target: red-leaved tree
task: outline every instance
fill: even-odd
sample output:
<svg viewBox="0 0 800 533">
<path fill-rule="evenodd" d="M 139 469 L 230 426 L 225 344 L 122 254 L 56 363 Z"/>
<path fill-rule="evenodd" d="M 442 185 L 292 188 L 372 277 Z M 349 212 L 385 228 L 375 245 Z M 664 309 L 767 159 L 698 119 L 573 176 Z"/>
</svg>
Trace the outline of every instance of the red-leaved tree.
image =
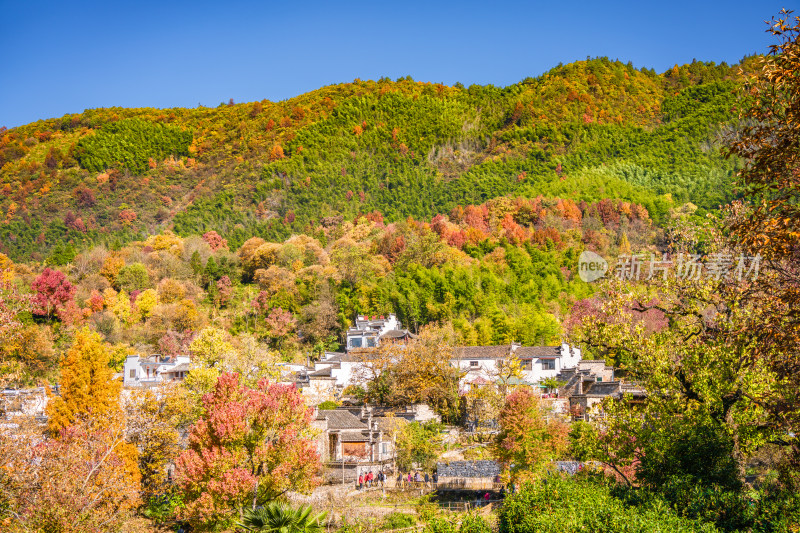
<svg viewBox="0 0 800 533">
<path fill-rule="evenodd" d="M 73 299 L 76 289 L 69 281 L 63 272 L 47 267 L 33 282 L 32 287 L 35 294 L 32 300 L 33 308 L 33 313 L 40 316 L 51 317 L 60 310 L 64 309 L 67 303 Z"/>
<path fill-rule="evenodd" d="M 225 275 L 216 281 L 217 295 L 217 302 L 219 306 L 224 307 L 229 304 L 233 295 L 233 290 L 232 283 L 229 276 Z"/>
<path fill-rule="evenodd" d="M 254 390 L 240 384 L 238 374 L 224 373 L 218 380 L 213 391 L 203 397 L 204 416 L 190 429 L 189 448 L 176 461 L 176 478 L 186 500 L 185 518 L 195 523 L 226 522 L 246 508 L 264 504 L 289 491 L 309 491 L 319 484 L 320 459 L 312 439 L 311 426 L 313 411 L 305 405 L 302 395 L 294 386 L 272 383 L 265 379 L 260 380 Z"/>
<path fill-rule="evenodd" d="M 228 250 L 228 246 L 227 239 L 222 238 L 216 231 L 212 230 L 205 233 L 202 237 L 205 242 L 208 243 L 212 250 L 216 251 L 222 249 Z"/>
<path fill-rule="evenodd" d="M 272 309 L 266 319 L 265 323 L 267 335 L 271 338 L 280 346 L 285 337 L 295 330 L 297 322 L 292 313 L 281 308 L 277 307 Z"/>
<path fill-rule="evenodd" d="M 543 415 L 541 401 L 528 388 L 522 388 L 515 391 L 506 398 L 505 404 L 500 413 L 499 420 L 501 429 L 494 444 L 495 455 L 504 468 L 510 468 L 511 480 L 518 481 L 532 479 L 542 474 L 553 460 L 559 459 L 567 449 L 569 426 L 555 419 L 547 420 Z"/>
</svg>

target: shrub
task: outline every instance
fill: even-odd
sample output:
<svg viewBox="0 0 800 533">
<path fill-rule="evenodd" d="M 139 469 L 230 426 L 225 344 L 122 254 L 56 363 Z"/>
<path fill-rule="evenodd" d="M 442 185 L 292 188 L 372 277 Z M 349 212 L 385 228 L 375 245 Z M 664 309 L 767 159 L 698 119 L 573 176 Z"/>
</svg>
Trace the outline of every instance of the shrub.
<svg viewBox="0 0 800 533">
<path fill-rule="evenodd" d="M 575 531 L 591 531 L 597 533 L 648 533 L 654 531 L 668 531 L 672 533 L 705 532 L 709 533 L 718 531 L 714 525 L 678 517 L 663 500 L 652 498 L 638 506 L 627 506 L 622 499 L 613 496 L 610 487 L 588 479 L 573 478 L 569 479 L 553 476 L 537 483 L 524 485 L 521 491 L 507 498 L 499 516 L 499 533 L 565 533 Z"/>
<path fill-rule="evenodd" d="M 469 514 L 463 517 L 459 530 L 459 533 L 492 533 L 492 529 L 487 523 L 481 515 Z"/>
<path fill-rule="evenodd" d="M 384 518 L 383 529 L 390 530 L 406 528 L 416 525 L 416 518 L 409 514 L 398 512 L 392 512 Z"/>
</svg>

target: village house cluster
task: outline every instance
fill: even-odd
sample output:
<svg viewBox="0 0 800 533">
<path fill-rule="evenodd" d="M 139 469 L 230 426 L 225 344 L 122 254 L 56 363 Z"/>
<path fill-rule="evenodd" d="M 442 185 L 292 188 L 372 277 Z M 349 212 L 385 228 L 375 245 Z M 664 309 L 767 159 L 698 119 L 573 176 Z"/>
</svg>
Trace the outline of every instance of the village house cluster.
<svg viewBox="0 0 800 533">
<path fill-rule="evenodd" d="M 384 316 L 358 316 L 347 332 L 344 352 L 325 352 L 320 360 L 303 364 L 281 363 L 282 382 L 295 385 L 313 407 L 336 399 L 342 407 L 324 409 L 316 408 L 313 425 L 318 430 L 317 449 L 327 466 L 325 474 L 331 481 L 354 481 L 370 467 L 383 472 L 396 457 L 396 436 L 406 423 L 441 420 L 428 405 L 414 404 L 398 410 L 357 404 L 343 394 L 350 385 L 358 385 L 359 367 L 370 364 L 369 352 L 386 342 L 406 343 L 417 336 L 403 328 L 396 315 Z M 450 363 L 460 371 L 459 389 L 464 394 L 477 387 L 494 387 L 503 373 L 503 366 L 513 359 L 519 367 L 515 375 L 505 383 L 509 386 L 528 386 L 543 393 L 547 397 L 553 415 L 586 419 L 601 413 L 597 405 L 605 398 L 626 396 L 643 399 L 646 392 L 635 384 L 616 378 L 614 369 L 601 360 L 584 360 L 579 348 L 564 343 L 557 346 L 528 346 L 512 343 L 492 346 L 459 346 L 454 348 Z M 131 355 L 126 360 L 120 377 L 126 389 L 160 386 L 184 380 L 193 367 L 189 355 L 170 357 L 156 354 L 147 356 Z M 33 391 L 6 391 L 0 398 L 0 414 L 10 419 L 19 414 L 43 414 L 48 399 L 44 389 Z M 552 391 L 552 383 L 559 385 Z"/>
</svg>

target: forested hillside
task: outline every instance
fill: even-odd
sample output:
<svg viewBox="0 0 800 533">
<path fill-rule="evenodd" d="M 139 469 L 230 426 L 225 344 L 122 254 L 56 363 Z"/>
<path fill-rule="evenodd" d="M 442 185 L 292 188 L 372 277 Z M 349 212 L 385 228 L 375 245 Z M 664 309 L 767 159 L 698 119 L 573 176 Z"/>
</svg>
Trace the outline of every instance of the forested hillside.
<svg viewBox="0 0 800 533">
<path fill-rule="evenodd" d="M 734 116 L 735 92 L 752 59 L 735 66 L 696 63 L 674 68 L 662 74 L 602 58 L 561 65 L 542 75 L 504 88 L 489 86 L 451 87 L 408 79 L 363 81 L 325 87 L 286 101 L 220 104 L 217 108 L 175 109 L 94 109 L 3 131 L 0 140 L 0 251 L 16 261 L 36 260 L 63 265 L 88 244 L 104 244 L 111 249 L 169 228 L 182 237 L 214 230 L 236 248 L 253 235 L 279 241 L 297 233 L 311 232 L 333 216 L 349 220 L 367 212 L 393 223 L 411 217 L 423 221 L 463 206 L 503 196 L 561 198 L 590 203 L 614 198 L 643 205 L 653 221 L 662 222 L 670 209 L 692 201 L 704 213 L 731 199 L 729 180 L 738 163 L 721 157 L 718 146 Z"/>
<path fill-rule="evenodd" d="M 247 354 L 259 349 L 292 361 L 338 348 L 355 314 L 382 315 L 394 313 L 415 333 L 426 324 L 452 325 L 458 344 L 557 343 L 564 337 L 564 320 L 575 303 L 590 296 L 593 288 L 576 277 L 577 257 L 587 248 L 605 256 L 664 248 L 665 229 L 687 216 L 703 216 L 734 197 L 730 181 L 740 161 L 721 156 L 720 143 L 734 125 L 736 93 L 746 67 L 695 63 L 660 74 L 601 58 L 558 67 L 539 77 L 504 88 L 490 86 L 450 87 L 404 79 L 334 85 L 279 103 L 222 104 L 215 109 L 97 109 L 3 132 L 0 240 L 0 312 L 10 317 L 9 341 L 0 348 L 0 365 L 8 383 L 28 384 L 54 376 L 55 363 L 78 329 L 87 325 L 103 335 L 118 368 L 127 353 L 184 353 L 202 330 Z"/>
</svg>

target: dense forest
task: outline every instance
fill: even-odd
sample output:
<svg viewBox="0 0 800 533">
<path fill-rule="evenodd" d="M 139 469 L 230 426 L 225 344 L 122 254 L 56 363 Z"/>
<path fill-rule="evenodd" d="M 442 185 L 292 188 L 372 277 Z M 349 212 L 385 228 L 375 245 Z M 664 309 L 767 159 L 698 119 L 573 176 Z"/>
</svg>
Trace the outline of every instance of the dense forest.
<svg viewBox="0 0 800 533">
<path fill-rule="evenodd" d="M 28 313 L 18 313 L 26 334 L 3 348 L 3 362 L 13 379 L 25 384 L 53 375 L 58 357 L 78 327 L 90 323 L 112 347 L 119 363 L 131 351 L 173 353 L 184 351 L 197 333 L 212 324 L 234 337 L 250 336 L 291 360 L 338 348 L 355 314 L 396 314 L 413 332 L 428 324 L 452 325 L 460 343 L 474 345 L 520 342 L 527 345 L 560 342 L 571 306 L 592 294 L 592 288 L 576 277 L 577 258 L 584 249 L 606 255 L 661 250 L 682 220 L 704 220 L 733 198 L 732 177 L 741 162 L 723 157 L 720 147 L 735 124 L 737 91 L 755 58 L 734 66 L 694 62 L 659 74 L 600 57 L 558 67 L 509 87 L 444 85 L 387 79 L 329 86 L 284 102 L 227 103 L 213 109 L 95 109 L 2 132 L 0 255 L 18 298 L 33 298 Z"/>
<path fill-rule="evenodd" d="M 733 122 L 737 88 L 755 59 L 749 58 L 734 66 L 696 62 L 659 73 L 600 57 L 561 66 L 508 87 L 445 85 L 402 80 L 361 81 L 325 87 L 286 101 L 220 104 L 217 108 L 175 109 L 93 109 L 0 132 L 0 251 L 16 261 L 45 261 L 52 265 L 65 264 L 84 247 L 101 243 L 111 250 L 169 229 L 182 236 L 216 231 L 235 248 L 254 235 L 271 241 L 311 232 L 333 216 L 353 221 L 359 214 L 376 213 L 389 223 L 413 217 L 419 221 L 450 213 L 455 206 L 478 205 L 499 196 L 561 198 L 591 203 L 610 198 L 644 205 L 653 221 L 662 223 L 670 210 L 691 201 L 701 215 L 732 199 L 730 179 L 740 163 L 722 157 L 718 148 Z"/>
</svg>

